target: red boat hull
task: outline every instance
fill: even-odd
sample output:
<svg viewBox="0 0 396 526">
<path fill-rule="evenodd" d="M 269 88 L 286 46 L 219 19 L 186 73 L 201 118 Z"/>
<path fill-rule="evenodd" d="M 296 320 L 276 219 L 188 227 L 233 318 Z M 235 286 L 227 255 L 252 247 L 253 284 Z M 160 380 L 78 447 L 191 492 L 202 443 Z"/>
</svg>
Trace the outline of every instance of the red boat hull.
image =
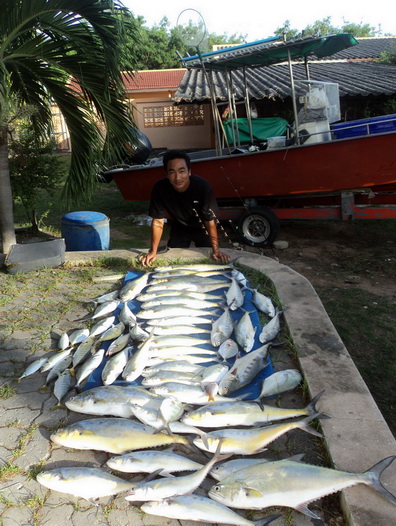
<svg viewBox="0 0 396 526">
<path fill-rule="evenodd" d="M 396 185 L 396 133 L 386 133 L 299 146 L 291 146 L 285 148 L 192 160 L 192 171 L 209 181 L 218 200 L 253 197 L 255 198 L 277 196 L 289 197 L 313 194 L 319 194 L 366 188 L 380 187 L 386 191 L 386 185 Z M 109 172 L 112 176 L 126 201 L 134 201 L 149 200 L 153 184 L 165 175 L 161 165 L 154 165 Z"/>
</svg>

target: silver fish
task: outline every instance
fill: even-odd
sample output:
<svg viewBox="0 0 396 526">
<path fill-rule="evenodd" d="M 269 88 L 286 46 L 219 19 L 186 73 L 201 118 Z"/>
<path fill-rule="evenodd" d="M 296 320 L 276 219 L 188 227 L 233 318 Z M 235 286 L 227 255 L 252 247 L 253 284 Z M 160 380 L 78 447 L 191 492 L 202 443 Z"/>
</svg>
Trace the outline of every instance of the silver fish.
<svg viewBox="0 0 396 526">
<path fill-rule="evenodd" d="M 187 361 L 182 360 L 178 361 L 170 361 L 162 362 L 154 366 L 147 368 L 143 371 L 142 376 L 147 377 L 160 372 L 167 371 L 184 372 L 198 374 L 202 373 L 204 371 L 205 367 L 199 365 L 193 364 Z"/>
<path fill-rule="evenodd" d="M 149 301 L 142 303 L 141 308 L 144 309 L 151 309 L 160 306 L 168 305 L 173 306 L 185 305 L 190 308 L 199 309 L 203 309 L 207 308 L 218 307 L 220 301 L 214 301 L 200 300 L 187 297 L 181 295 L 176 297 L 172 296 L 167 296 L 159 298 L 155 300 Z"/>
<path fill-rule="evenodd" d="M 146 366 L 152 346 L 152 340 L 153 336 L 151 334 L 140 346 L 132 355 L 129 359 L 122 373 L 122 378 L 126 381 L 130 382 L 136 380 L 141 374 Z"/>
<path fill-rule="evenodd" d="M 265 361 L 268 353 L 269 345 L 267 344 L 260 347 L 237 359 L 228 372 L 221 381 L 219 385 L 219 395 L 227 395 L 249 384 L 266 365 Z"/>
<path fill-rule="evenodd" d="M 45 384 L 46 385 L 51 381 L 55 379 L 66 369 L 71 365 L 72 361 L 72 357 L 69 355 L 67 355 L 59 362 L 52 368 L 50 370 L 47 376 Z"/>
<path fill-rule="evenodd" d="M 63 399 L 69 391 L 72 385 L 73 381 L 73 377 L 69 369 L 66 369 L 60 374 L 55 382 L 53 391 L 55 396 L 61 405 Z"/>
<path fill-rule="evenodd" d="M 139 323 L 137 323 L 130 327 L 129 334 L 130 338 L 134 341 L 142 341 L 146 340 L 149 336 L 149 332 L 142 328 Z"/>
<path fill-rule="evenodd" d="M 151 388 L 150 392 L 163 396 L 171 396 L 176 398 L 183 403 L 199 405 L 204 405 L 208 403 L 210 398 L 206 392 L 201 389 L 201 387 L 197 386 L 174 382 L 168 382 Z M 214 398 L 215 401 L 229 401 L 226 397 L 216 395 Z"/>
<path fill-rule="evenodd" d="M 103 385 L 110 385 L 115 382 L 115 381 L 122 372 L 128 360 L 131 347 L 127 347 L 113 356 L 109 359 L 107 361 L 104 367 L 101 375 L 102 379 Z"/>
<path fill-rule="evenodd" d="M 231 475 L 237 471 L 241 469 L 262 463 L 270 462 L 268 459 L 258 458 L 239 458 L 226 461 L 213 467 L 210 474 L 216 480 L 220 481 Z"/>
<path fill-rule="evenodd" d="M 92 302 L 96 304 L 99 304 L 117 299 L 119 291 L 118 290 L 114 290 L 114 291 L 109 292 L 102 295 L 96 298 L 93 298 L 93 299 L 89 301 Z"/>
<path fill-rule="evenodd" d="M 48 371 L 51 369 L 58 363 L 71 353 L 72 349 L 72 347 L 70 347 L 62 351 L 60 351 L 48 358 L 39 371 L 44 372 Z"/>
<path fill-rule="evenodd" d="M 179 443 L 182 444 L 187 444 L 186 438 L 176 435 L 171 435 L 160 432 L 155 433 L 153 428 L 144 425 L 138 422 L 125 418 L 105 417 L 107 418 L 96 418 L 80 421 L 62 429 L 51 435 L 51 441 L 59 445 L 76 449 L 85 450 L 89 449 L 109 452 L 110 453 L 123 453 L 137 449 L 143 449 Z"/>
<path fill-rule="evenodd" d="M 261 520 L 253 521 L 245 518 L 223 505 L 209 498 L 193 494 L 191 495 L 185 495 L 175 496 L 157 501 L 151 501 L 144 503 L 140 509 L 146 513 L 174 519 L 190 521 L 205 522 L 209 524 L 224 524 L 242 526 L 265 526 L 276 519 L 281 515 L 275 514 L 267 517 Z"/>
<path fill-rule="evenodd" d="M 302 380 L 302 376 L 298 370 L 294 369 L 288 369 L 286 370 L 278 371 L 263 380 L 262 386 L 259 398 L 282 394 L 282 393 L 290 391 L 296 388 L 300 384 Z"/>
<path fill-rule="evenodd" d="M 203 334 L 210 335 L 211 330 L 206 328 L 199 327 L 195 325 L 181 325 L 179 326 L 174 326 L 164 327 L 154 326 L 153 334 L 160 336 L 180 335 Z"/>
<path fill-rule="evenodd" d="M 19 381 L 24 378 L 33 374 L 39 370 L 47 361 L 47 358 L 39 358 L 33 362 L 27 367 L 19 378 Z"/>
<path fill-rule="evenodd" d="M 226 293 L 226 297 L 227 303 L 231 310 L 235 311 L 236 310 L 243 305 L 244 301 L 244 296 L 242 291 L 238 283 L 233 276 L 231 279 L 231 284 L 229 288 Z"/>
<path fill-rule="evenodd" d="M 67 332 L 63 332 L 59 339 L 58 344 L 58 348 L 62 350 L 64 350 L 69 347 L 70 343 L 70 340 L 68 335 Z"/>
<path fill-rule="evenodd" d="M 230 367 L 226 364 L 222 363 L 217 363 L 210 366 L 204 368 L 201 374 L 201 385 L 204 386 L 209 383 L 214 382 L 219 383 L 228 371 Z"/>
<path fill-rule="evenodd" d="M 95 309 L 93 314 L 86 319 L 96 319 L 105 316 L 114 312 L 118 307 L 120 303 L 120 300 L 116 299 L 115 300 L 107 301 L 103 303 L 102 303 Z"/>
<path fill-rule="evenodd" d="M 126 334 L 122 334 L 115 339 L 111 343 L 107 349 L 105 355 L 107 356 L 111 356 L 121 351 L 126 347 L 130 340 L 130 335 L 131 334 L 127 333 Z"/>
<path fill-rule="evenodd" d="M 162 291 L 178 290 L 183 291 L 190 291 L 195 292 L 206 293 L 225 288 L 229 288 L 229 283 L 224 281 L 214 281 L 209 284 L 189 283 L 188 282 L 162 283 L 156 285 L 152 285 L 148 286 L 145 292 L 150 293 L 154 293 Z"/>
<path fill-rule="evenodd" d="M 212 325 L 211 336 L 211 342 L 215 347 L 219 347 L 223 342 L 229 339 L 234 329 L 233 321 L 230 313 L 230 309 L 226 308 L 222 314 L 214 321 Z"/>
<path fill-rule="evenodd" d="M 69 336 L 69 340 L 71 345 L 75 345 L 82 342 L 86 339 L 87 339 L 90 333 L 89 329 L 77 329 Z"/>
<path fill-rule="evenodd" d="M 193 347 L 201 345 L 208 345 L 209 343 L 208 338 L 201 338 L 181 335 L 177 336 L 170 335 L 170 336 L 153 336 L 152 343 L 153 347 L 173 347 L 180 346 Z"/>
<path fill-rule="evenodd" d="M 79 387 L 84 380 L 100 365 L 103 359 L 105 350 L 101 348 L 90 358 L 80 367 L 76 374 L 76 387 Z"/>
<path fill-rule="evenodd" d="M 317 519 L 321 519 L 318 515 L 310 510 L 307 505 L 311 502 L 328 495 L 357 484 L 364 484 L 372 487 L 390 502 L 396 505 L 396 498 L 380 483 L 380 475 L 394 460 L 396 456 L 391 456 L 382 460 L 363 473 L 353 473 L 287 460 L 274 461 L 245 468 L 224 479 L 210 489 L 209 497 L 221 503 L 235 508 L 252 509 L 260 509 L 275 506 L 284 506 L 293 508 L 310 517 Z"/>
<path fill-rule="evenodd" d="M 115 316 L 109 316 L 105 318 L 104 318 L 91 327 L 90 332 L 90 337 L 98 336 L 99 335 L 103 333 L 113 325 L 115 321 Z"/>
<path fill-rule="evenodd" d="M 147 320 L 151 319 L 172 318 L 178 316 L 197 316 L 197 317 L 213 315 L 217 313 L 219 309 L 215 308 L 207 309 L 203 310 L 190 308 L 185 306 L 176 306 L 170 307 L 166 305 L 154 309 L 140 310 L 136 315 L 138 319 L 142 319 Z"/>
<path fill-rule="evenodd" d="M 219 355 L 224 359 L 222 360 L 227 360 L 237 355 L 239 351 L 239 349 L 238 345 L 233 339 L 229 338 L 226 340 L 219 346 L 218 351 Z"/>
<path fill-rule="evenodd" d="M 182 297 L 203 300 L 215 301 L 219 299 L 219 297 L 215 295 L 212 295 L 199 292 L 179 290 L 165 290 L 167 289 L 154 293 L 143 293 L 139 295 L 137 299 L 143 303 L 164 297 Z"/>
<path fill-rule="evenodd" d="M 281 328 L 280 321 L 280 317 L 283 311 L 278 311 L 275 315 L 271 320 L 271 321 L 266 324 L 259 335 L 259 341 L 262 343 L 267 343 L 275 339 L 279 333 Z"/>
<path fill-rule="evenodd" d="M 207 325 L 211 325 L 213 320 L 209 317 L 199 316 L 178 316 L 176 317 L 170 317 L 150 320 L 146 320 L 147 325 L 151 326 L 162 327 L 184 326 Z"/>
<path fill-rule="evenodd" d="M 142 290 L 146 287 L 151 274 L 150 272 L 149 272 L 142 275 L 135 279 L 128 281 L 121 289 L 119 293 L 119 297 L 122 302 L 127 302 L 132 300 L 138 296 Z"/>
<path fill-rule="evenodd" d="M 185 471 L 195 471 L 203 466 L 202 465 L 190 459 L 177 454 L 168 449 L 163 451 L 149 450 L 138 451 L 110 458 L 107 462 L 107 466 L 115 470 L 128 473 L 149 473 L 158 472 L 162 476 L 167 476 L 171 473 Z"/>
<path fill-rule="evenodd" d="M 245 312 L 236 325 L 234 331 L 235 336 L 236 340 L 245 352 L 250 352 L 254 345 L 255 341 L 255 334 L 258 327 L 254 327 L 249 313 Z"/>
<path fill-rule="evenodd" d="M 41 472 L 37 475 L 36 480 L 42 485 L 52 490 L 69 494 L 86 499 L 91 502 L 95 499 L 120 493 L 133 488 L 133 483 L 124 480 L 111 474 L 104 470 L 99 468 L 81 467 L 63 467 Z"/>
<path fill-rule="evenodd" d="M 104 332 L 100 336 L 97 341 L 100 342 L 111 340 L 119 337 L 123 333 L 125 329 L 125 325 L 121 322 L 117 323 L 117 324 L 110 327 Z"/>
<path fill-rule="evenodd" d="M 257 289 L 252 289 L 253 294 L 252 295 L 252 301 L 258 310 L 262 312 L 272 318 L 275 316 L 276 312 L 275 306 L 273 304 L 271 299 L 258 291 Z"/>
<path fill-rule="evenodd" d="M 81 363 L 90 355 L 95 343 L 95 338 L 90 336 L 80 344 L 76 350 L 73 355 L 73 368 L 75 368 Z"/>
<path fill-rule="evenodd" d="M 119 321 L 120 321 L 126 326 L 130 326 L 136 323 L 136 317 L 134 313 L 132 312 L 127 303 L 128 302 L 125 302 L 120 312 L 119 317 Z"/>
<path fill-rule="evenodd" d="M 201 381 L 201 377 L 195 373 L 191 373 L 178 371 L 171 371 L 161 371 L 157 373 L 151 375 L 147 377 L 142 380 L 141 384 L 146 387 L 151 387 L 155 386 L 160 385 L 166 382 L 179 382 L 194 385 L 200 385 Z"/>
</svg>

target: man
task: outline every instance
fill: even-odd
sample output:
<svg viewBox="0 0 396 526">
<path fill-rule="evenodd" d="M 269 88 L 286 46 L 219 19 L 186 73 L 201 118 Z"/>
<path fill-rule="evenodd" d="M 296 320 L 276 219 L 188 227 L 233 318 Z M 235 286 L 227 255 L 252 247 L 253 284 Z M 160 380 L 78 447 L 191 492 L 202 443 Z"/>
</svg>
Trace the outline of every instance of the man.
<svg viewBox="0 0 396 526">
<path fill-rule="evenodd" d="M 189 156 L 183 151 L 171 150 L 164 154 L 163 163 L 167 176 L 156 183 L 152 190 L 150 203 L 149 214 L 152 218 L 151 231 L 151 244 L 149 252 L 140 260 L 144 266 L 150 265 L 157 257 L 158 248 L 163 232 L 165 215 L 169 215 L 171 227 L 168 248 L 188 248 L 193 241 L 196 247 L 212 247 L 212 259 L 224 263 L 229 262 L 229 257 L 220 251 L 215 218 L 213 210 L 217 204 L 209 184 L 205 179 L 191 174 L 191 164 Z"/>
</svg>

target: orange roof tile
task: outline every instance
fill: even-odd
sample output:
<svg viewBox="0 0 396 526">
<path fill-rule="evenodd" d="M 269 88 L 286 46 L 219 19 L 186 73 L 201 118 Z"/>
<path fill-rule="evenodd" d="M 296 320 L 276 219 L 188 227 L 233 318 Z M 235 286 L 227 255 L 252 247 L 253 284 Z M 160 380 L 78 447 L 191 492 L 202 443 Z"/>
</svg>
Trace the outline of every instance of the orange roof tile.
<svg viewBox="0 0 396 526">
<path fill-rule="evenodd" d="M 184 69 L 167 69 L 165 70 L 144 70 L 135 72 L 132 78 L 126 74 L 124 74 L 125 86 L 126 91 L 159 90 L 177 89 L 183 77 L 186 70 Z"/>
</svg>

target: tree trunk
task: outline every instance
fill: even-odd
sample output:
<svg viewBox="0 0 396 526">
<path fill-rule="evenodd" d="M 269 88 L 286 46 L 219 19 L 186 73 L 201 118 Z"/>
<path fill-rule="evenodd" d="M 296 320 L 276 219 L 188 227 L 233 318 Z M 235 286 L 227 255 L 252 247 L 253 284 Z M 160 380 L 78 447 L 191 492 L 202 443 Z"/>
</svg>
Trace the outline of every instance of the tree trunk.
<svg viewBox="0 0 396 526">
<path fill-rule="evenodd" d="M 8 158 L 8 147 L 7 126 L 0 126 L 0 218 L 2 247 L 2 253 L 7 254 L 12 245 L 16 243 L 13 212 L 13 203 L 10 178 Z"/>
</svg>

